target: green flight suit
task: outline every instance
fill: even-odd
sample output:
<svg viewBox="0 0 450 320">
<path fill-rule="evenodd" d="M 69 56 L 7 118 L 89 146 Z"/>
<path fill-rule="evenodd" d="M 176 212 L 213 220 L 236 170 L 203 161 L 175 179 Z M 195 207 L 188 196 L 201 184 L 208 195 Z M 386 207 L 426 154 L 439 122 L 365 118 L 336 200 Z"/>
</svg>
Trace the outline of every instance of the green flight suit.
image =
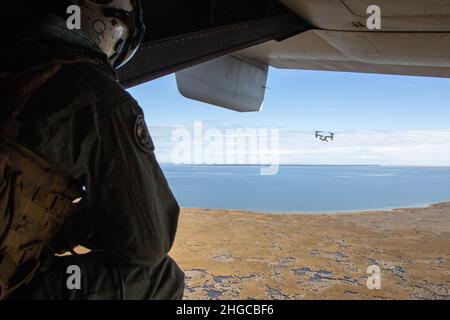
<svg viewBox="0 0 450 320">
<path fill-rule="evenodd" d="M 71 64 L 63 64 L 60 69 L 33 93 L 18 116 L 17 141 L 29 147 L 53 164 L 58 170 L 84 187 L 83 210 L 73 220 L 78 227 L 71 235 L 73 243 L 86 245 L 93 251 L 89 254 L 53 258 L 48 266 L 40 271 L 31 283 L 14 294 L 13 299 L 182 299 L 184 284 L 184 274 L 168 254 L 174 242 L 179 214 L 179 207 L 156 160 L 153 145 L 144 120 L 143 113 L 137 102 L 122 88 L 106 65 L 80 62 Z M 96 45 L 81 32 L 68 30 L 63 20 L 53 16 L 46 16 L 39 24 L 20 28 L 26 32 L 19 37 L 30 39 L 25 46 L 34 48 L 31 52 L 18 46 L 1 54 L 2 69 L 20 70 L 22 66 L 59 52 L 79 52 L 87 56 L 107 58 L 102 55 Z M 76 264 L 81 270 L 81 290 L 70 290 L 66 285 L 67 267 Z"/>
</svg>

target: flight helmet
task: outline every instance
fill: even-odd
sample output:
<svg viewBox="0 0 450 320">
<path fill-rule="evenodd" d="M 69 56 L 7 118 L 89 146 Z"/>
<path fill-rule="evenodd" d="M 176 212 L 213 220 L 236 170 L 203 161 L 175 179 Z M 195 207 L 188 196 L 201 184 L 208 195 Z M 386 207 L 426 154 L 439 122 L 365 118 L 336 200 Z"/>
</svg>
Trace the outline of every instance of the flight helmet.
<svg viewBox="0 0 450 320">
<path fill-rule="evenodd" d="M 107 56 L 112 66 L 117 69 L 129 61 L 137 51 L 143 40 L 145 33 L 145 27 L 141 0 L 73 0 L 72 2 L 81 8 L 81 30 L 90 36 Z"/>
</svg>

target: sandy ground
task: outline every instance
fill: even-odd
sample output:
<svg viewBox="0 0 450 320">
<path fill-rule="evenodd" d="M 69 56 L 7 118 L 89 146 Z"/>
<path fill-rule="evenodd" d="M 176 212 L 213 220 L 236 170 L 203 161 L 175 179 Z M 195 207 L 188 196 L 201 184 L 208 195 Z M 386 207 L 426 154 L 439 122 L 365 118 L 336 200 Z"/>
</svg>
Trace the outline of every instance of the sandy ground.
<svg viewBox="0 0 450 320">
<path fill-rule="evenodd" d="M 186 273 L 186 285 L 185 298 L 190 299 L 450 299 L 450 202 L 425 208 L 409 209 L 399 209 L 392 211 L 326 215 L 268 215 L 218 210 L 183 209 L 175 246 L 171 254 Z M 378 265 L 381 270 L 381 289 L 368 290 L 366 283 L 368 278 L 367 269 L 370 265 Z"/>
</svg>

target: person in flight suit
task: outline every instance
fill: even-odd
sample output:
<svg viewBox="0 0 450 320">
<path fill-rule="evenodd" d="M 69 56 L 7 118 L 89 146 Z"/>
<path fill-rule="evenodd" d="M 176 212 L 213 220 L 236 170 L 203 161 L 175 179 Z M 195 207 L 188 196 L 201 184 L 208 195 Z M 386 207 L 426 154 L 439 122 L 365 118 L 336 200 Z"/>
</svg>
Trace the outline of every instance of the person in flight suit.
<svg viewBox="0 0 450 320">
<path fill-rule="evenodd" d="M 114 70 L 128 61 L 139 47 L 145 30 L 141 2 L 137 0 L 92 1 L 46 1 L 40 1 L 39 13 L 34 12 L 16 24 L 12 49 L 1 53 L 0 85 L 12 82 L 7 78 L 26 70 L 46 70 L 34 73 L 42 76 L 29 91 L 20 108 L 16 109 L 12 129 L 16 142 L 28 147 L 51 163 L 65 176 L 78 182 L 83 189 L 82 210 L 76 214 L 54 241 L 54 247 L 70 244 L 70 248 L 81 244 L 92 250 L 85 255 L 56 256 L 34 276 L 33 280 L 12 294 L 10 299 L 182 299 L 184 286 L 184 274 L 168 254 L 174 242 L 179 214 L 179 207 L 155 158 L 154 147 L 141 108 L 116 80 Z M 75 2 L 81 7 L 81 30 L 69 30 L 66 21 L 66 7 Z M 77 266 L 81 272 L 81 288 L 73 289 L 66 286 L 69 266 Z M 0 101 L 21 95 L 27 90 L 0 90 Z"/>
</svg>

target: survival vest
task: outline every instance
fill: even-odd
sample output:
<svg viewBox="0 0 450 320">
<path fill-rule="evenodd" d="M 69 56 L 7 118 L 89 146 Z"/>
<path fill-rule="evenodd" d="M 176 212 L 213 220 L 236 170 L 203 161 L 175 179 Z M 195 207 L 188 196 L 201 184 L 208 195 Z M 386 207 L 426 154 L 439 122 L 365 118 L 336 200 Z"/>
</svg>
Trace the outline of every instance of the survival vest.
<svg viewBox="0 0 450 320">
<path fill-rule="evenodd" d="M 52 254 L 48 246 L 50 242 L 60 230 L 66 218 L 74 207 L 72 202 L 81 197 L 80 188 L 73 184 L 68 183 L 60 174 L 53 170 L 50 164 L 30 150 L 6 138 L 0 137 L 0 218 L 1 222 L 0 227 L 0 299 L 4 298 L 20 286 L 29 282 L 40 267 L 45 255 Z"/>
</svg>

